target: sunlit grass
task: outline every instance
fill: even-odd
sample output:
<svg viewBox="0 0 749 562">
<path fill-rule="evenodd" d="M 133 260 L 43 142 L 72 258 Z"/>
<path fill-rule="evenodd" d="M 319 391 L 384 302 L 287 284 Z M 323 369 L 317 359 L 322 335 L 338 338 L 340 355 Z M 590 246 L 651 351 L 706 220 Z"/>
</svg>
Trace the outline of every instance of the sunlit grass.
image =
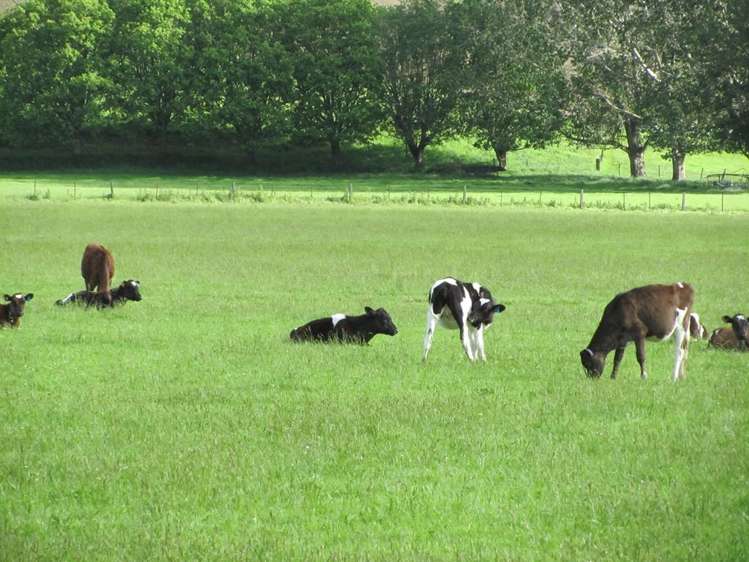
<svg viewBox="0 0 749 562">
<path fill-rule="evenodd" d="M 628 349 L 618 381 L 584 379 L 578 359 L 609 299 L 619 291 L 650 282 L 690 281 L 697 289 L 697 309 L 711 330 L 724 314 L 747 310 L 746 245 L 716 233 L 746 233 L 749 219 L 746 214 L 577 212 L 550 208 L 302 204 L 237 205 L 93 200 L 64 202 L 0 199 L 2 291 L 35 292 L 21 330 L 0 330 L 4 366 L 0 392 L 0 559 L 503 560 L 741 560 L 749 557 L 748 355 L 707 350 L 704 342 L 693 342 L 686 381 L 671 384 L 672 344 L 647 344 L 650 381 L 641 383 L 633 351 Z M 468 365 L 454 332 L 437 331 L 429 363 L 420 364 L 427 288 L 444 274 L 482 282 L 508 307 L 486 335 L 488 363 Z M 117 279 L 139 278 L 145 300 L 108 311 L 57 308 L 53 301 L 80 286 L 79 261 L 84 245 L 95 239 L 110 247 L 117 261 Z M 334 312 L 357 313 L 366 305 L 387 308 L 400 330 L 396 337 L 377 336 L 370 346 L 291 345 L 286 340 L 292 326 Z"/>
</svg>

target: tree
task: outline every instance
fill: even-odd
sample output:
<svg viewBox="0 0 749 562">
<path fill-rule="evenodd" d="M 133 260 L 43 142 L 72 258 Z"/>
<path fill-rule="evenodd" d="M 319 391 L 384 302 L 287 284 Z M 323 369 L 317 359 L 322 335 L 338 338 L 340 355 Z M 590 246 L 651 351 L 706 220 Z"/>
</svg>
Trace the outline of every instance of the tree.
<svg viewBox="0 0 749 562">
<path fill-rule="evenodd" d="M 102 63 L 100 45 L 111 26 L 113 15 L 106 2 L 98 0 L 31 0 L 16 8 L 0 20 L 0 118 L 7 139 L 14 144 L 44 144 L 61 143 L 69 145 L 78 153 L 84 134 L 96 128 L 101 123 L 105 92 L 109 89 L 110 83 L 101 73 Z"/>
<path fill-rule="evenodd" d="M 266 141 L 278 141 L 290 132 L 290 102 L 293 83 L 291 60 L 279 37 L 278 12 L 272 5 L 251 0 L 226 0 L 208 3 L 202 0 L 193 0 L 190 39 L 193 44 L 194 61 L 191 65 L 191 109 L 197 112 L 203 122 L 208 122 L 220 130 L 228 128 L 234 133 L 253 162 L 259 144 Z"/>
<path fill-rule="evenodd" d="M 749 158 L 749 3 L 738 0 L 728 0 L 720 3 L 725 8 L 712 10 L 710 24 L 710 45 L 715 47 L 710 51 L 709 66 L 713 71 L 711 78 L 716 87 L 715 106 L 719 114 L 720 137 L 726 149 L 740 151 Z"/>
<path fill-rule="evenodd" d="M 717 2 L 702 0 L 680 0 L 676 2 L 661 1 L 657 4 L 661 9 L 653 14 L 653 20 L 658 23 L 652 26 L 650 41 L 644 43 L 641 49 L 633 53 L 649 80 L 653 93 L 645 110 L 649 116 L 649 138 L 652 145 L 662 152 L 663 157 L 672 161 L 672 181 L 680 181 L 686 178 L 684 165 L 687 154 L 707 151 L 718 148 L 716 129 L 718 117 L 713 100 L 715 83 L 709 76 L 708 54 L 713 48 L 709 37 L 716 31 L 705 24 L 712 19 L 721 0 Z"/>
<path fill-rule="evenodd" d="M 506 169 L 508 151 L 529 147 L 542 147 L 554 138 L 563 123 L 562 106 L 564 86 L 560 70 L 561 65 L 556 59 L 549 27 L 550 9 L 541 1 L 465 0 L 451 4 L 447 13 L 453 43 L 461 46 L 467 64 L 463 65 L 463 94 L 460 100 L 460 111 L 466 131 L 477 136 L 477 146 L 494 151 L 500 170 Z"/>
<path fill-rule="evenodd" d="M 187 63 L 192 57 L 187 51 L 185 37 L 189 14 L 184 0 L 109 0 L 116 16 L 111 37 L 107 48 L 108 74 L 118 87 L 112 98 L 113 111 L 126 123 L 131 123 L 144 128 L 146 133 L 158 140 L 163 140 L 172 122 L 184 109 L 186 103 Z"/>
<path fill-rule="evenodd" d="M 631 177 L 645 176 L 644 153 L 648 145 L 646 108 L 652 99 L 654 88 L 646 70 L 641 63 L 639 53 L 651 39 L 651 32 L 655 23 L 652 6 L 658 4 L 641 0 L 624 4 L 616 0 L 573 0 L 566 4 L 559 20 L 562 29 L 567 32 L 561 48 L 567 57 L 566 76 L 574 98 L 569 107 L 570 123 L 567 133 L 572 139 L 590 145 L 608 145 L 624 149 L 629 156 Z M 624 130 L 624 142 L 616 130 L 620 127 Z"/>
<path fill-rule="evenodd" d="M 375 46 L 373 8 L 369 0 L 296 0 L 286 4 L 281 11 L 284 43 L 292 61 L 294 82 L 293 98 L 295 127 L 299 137 L 327 141 L 334 159 L 339 156 L 342 143 L 364 141 L 372 137 L 382 120 L 382 111 L 378 104 L 379 72 Z"/>
<path fill-rule="evenodd" d="M 456 112 L 457 105 L 462 93 L 458 70 L 462 62 L 459 49 L 450 42 L 446 14 L 437 0 L 407 0 L 399 5 L 379 9 L 379 31 L 380 51 L 384 68 L 383 100 L 391 119 L 396 134 L 404 143 L 412 157 L 417 168 L 423 165 L 424 152 L 427 146 L 438 143 L 459 131 L 459 122 Z"/>
</svg>

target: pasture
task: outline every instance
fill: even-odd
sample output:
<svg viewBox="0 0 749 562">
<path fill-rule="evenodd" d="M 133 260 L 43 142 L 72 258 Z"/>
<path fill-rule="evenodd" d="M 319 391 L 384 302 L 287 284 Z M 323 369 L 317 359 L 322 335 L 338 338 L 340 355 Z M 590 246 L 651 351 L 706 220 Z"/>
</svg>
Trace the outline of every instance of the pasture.
<svg viewBox="0 0 749 562">
<path fill-rule="evenodd" d="M 640 381 L 633 349 L 628 347 L 618 381 L 608 380 L 612 356 L 602 380 L 585 379 L 577 353 L 586 346 L 605 306 L 615 293 L 646 283 L 688 281 L 696 288 L 696 308 L 710 330 L 719 325 L 721 315 L 748 311 L 749 214 L 657 213 L 561 208 L 339 205 L 320 203 L 218 204 L 88 200 L 60 202 L 10 197 L 0 201 L 2 291 L 35 292 L 19 330 L 0 330 L 3 369 L 0 392 L 0 559 L 141 560 L 149 559 L 260 560 L 670 560 L 721 561 L 749 559 L 749 355 L 708 350 L 704 342 L 692 342 L 685 382 L 672 383 L 673 343 L 647 343 L 650 380 Z M 507 308 L 486 334 L 487 364 L 467 363 L 455 332 L 438 329 L 427 364 L 420 363 L 428 286 L 445 275 L 483 282 Z M 78 265 L 84 245 L 96 239 L 111 249 L 116 259 L 115 284 L 128 277 L 139 278 L 144 301 L 105 311 L 54 307 L 55 300 L 83 286 Z M 288 330 L 314 318 L 337 312 L 360 314 L 365 305 L 387 308 L 400 332 L 394 337 L 377 336 L 368 347 L 289 344 Z"/>
</svg>

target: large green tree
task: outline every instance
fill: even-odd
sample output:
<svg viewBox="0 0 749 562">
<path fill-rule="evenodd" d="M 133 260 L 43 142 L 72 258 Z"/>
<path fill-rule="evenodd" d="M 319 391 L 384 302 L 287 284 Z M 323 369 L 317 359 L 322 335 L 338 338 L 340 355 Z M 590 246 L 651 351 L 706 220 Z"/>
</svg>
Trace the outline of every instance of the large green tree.
<svg viewBox="0 0 749 562">
<path fill-rule="evenodd" d="M 99 0 L 31 0 L 14 9 L 0 20 L 0 121 L 6 139 L 13 144 L 65 144 L 78 151 L 84 136 L 101 124 L 105 93 L 111 84 L 101 73 L 101 43 L 110 31 L 113 15 L 106 2 Z"/>
<path fill-rule="evenodd" d="M 185 0 L 109 0 L 116 16 L 107 48 L 108 74 L 117 87 L 112 97 L 113 112 L 124 122 L 142 128 L 146 133 L 156 139 L 163 140 L 173 120 L 180 116 L 186 105 L 186 92 L 189 76 L 192 71 L 187 65 L 192 59 L 185 36 L 189 20 L 189 13 Z"/>
<path fill-rule="evenodd" d="M 650 76 L 641 63 L 639 54 L 652 40 L 652 30 L 656 23 L 654 6 L 658 3 L 641 0 L 625 3 L 618 0 L 570 0 L 560 12 L 559 22 L 566 35 L 560 44 L 567 58 L 565 69 L 569 87 L 573 94 L 573 101 L 568 108 L 570 119 L 567 132 L 570 137 L 585 144 L 613 146 L 627 151 L 630 162 L 630 174 L 635 177 L 645 175 L 644 154 L 649 142 L 647 109 L 652 101 L 654 89 Z"/>
<path fill-rule="evenodd" d="M 456 109 L 462 94 L 460 68 L 465 61 L 461 58 L 462 48 L 453 43 L 449 31 L 448 19 L 440 1 L 435 0 L 407 0 L 398 5 L 379 9 L 379 31 L 380 51 L 384 68 L 382 96 L 396 135 L 403 141 L 417 168 L 422 166 L 425 150 L 429 145 L 436 144 L 453 135 L 459 130 L 460 124 Z"/>
<path fill-rule="evenodd" d="M 556 58 L 553 46 L 552 24 L 553 12 L 548 3 L 535 0 L 467 0 L 450 4 L 447 15 L 453 44 L 461 47 L 466 63 L 461 67 L 463 83 L 459 107 L 466 131 L 474 135 L 479 147 L 493 150 L 501 171 L 507 167 L 507 152 L 529 147 L 542 147 L 554 138 L 563 123 L 562 111 L 564 91 L 560 62 Z"/>
<path fill-rule="evenodd" d="M 374 10 L 369 0 L 294 0 L 284 5 L 280 11 L 283 40 L 293 65 L 294 87 L 293 92 L 294 121 L 297 137 L 328 142 L 334 158 L 338 157 L 343 143 L 368 140 L 375 133 L 382 120 L 382 112 L 378 103 L 380 83 L 379 60 L 376 55 L 374 25 Z"/>
<path fill-rule="evenodd" d="M 273 4 L 251 0 L 222 0 L 215 2 L 192 0 L 192 14 L 189 39 L 193 46 L 194 59 L 191 65 L 191 97 L 190 108 L 204 124 L 215 129 L 231 131 L 245 149 L 250 159 L 254 161 L 257 147 L 264 142 L 278 141 L 288 136 L 290 129 L 290 113 L 293 81 L 291 60 L 280 39 L 279 11 Z"/>
</svg>

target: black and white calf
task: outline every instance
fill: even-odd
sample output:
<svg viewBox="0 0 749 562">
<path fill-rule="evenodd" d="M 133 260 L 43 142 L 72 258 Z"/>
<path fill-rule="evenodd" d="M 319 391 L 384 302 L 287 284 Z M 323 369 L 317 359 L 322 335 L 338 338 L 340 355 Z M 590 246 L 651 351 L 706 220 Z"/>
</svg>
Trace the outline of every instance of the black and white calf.
<svg viewBox="0 0 749 562">
<path fill-rule="evenodd" d="M 290 332 L 290 339 L 296 342 L 311 341 L 326 342 L 335 341 L 345 343 L 352 343 L 367 344 L 376 334 L 382 334 L 394 336 L 398 331 L 391 318 L 384 308 L 374 310 L 367 306 L 363 315 L 355 316 L 350 316 L 342 314 L 335 314 L 331 316 L 314 320 L 295 329 Z"/>
<path fill-rule="evenodd" d="M 140 281 L 130 279 L 121 283 L 120 286 L 108 293 L 95 292 L 86 290 L 72 293 L 62 299 L 56 301 L 56 305 L 65 305 L 71 303 L 85 304 L 87 306 L 96 306 L 97 308 L 112 307 L 117 304 L 123 304 L 127 301 L 141 301 L 142 297 L 140 293 Z"/>
<path fill-rule="evenodd" d="M 492 324 L 495 313 L 501 313 L 506 307 L 495 302 L 489 290 L 475 282 L 465 283 L 454 278 L 448 277 L 435 282 L 429 290 L 426 333 L 424 340 L 423 361 L 427 358 L 431 345 L 433 335 L 438 323 L 447 329 L 459 329 L 461 341 L 466 354 L 471 362 L 480 358 L 485 361 L 484 340 L 484 331 Z"/>
</svg>

